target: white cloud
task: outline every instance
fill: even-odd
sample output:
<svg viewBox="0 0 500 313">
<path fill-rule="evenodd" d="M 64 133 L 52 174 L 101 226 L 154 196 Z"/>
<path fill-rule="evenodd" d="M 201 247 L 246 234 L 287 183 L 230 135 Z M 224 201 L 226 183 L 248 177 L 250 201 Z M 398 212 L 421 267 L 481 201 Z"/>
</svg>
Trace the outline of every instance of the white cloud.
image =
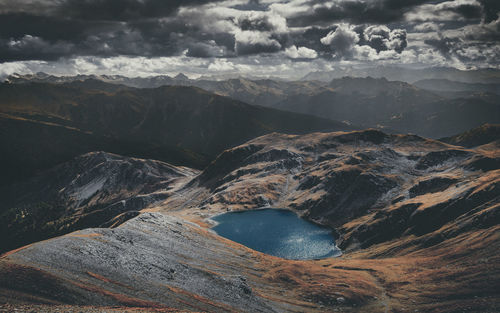
<svg viewBox="0 0 500 313">
<path fill-rule="evenodd" d="M 351 54 L 352 51 L 360 39 L 358 34 L 354 30 L 354 26 L 346 24 L 339 24 L 335 30 L 336 31 L 331 31 L 324 37 L 319 40 L 324 45 L 329 45 L 332 49 L 337 57 L 340 57 Z"/>
<path fill-rule="evenodd" d="M 407 45 L 406 36 L 406 30 L 400 29 L 396 29 L 390 30 L 387 26 L 383 25 L 374 25 L 367 27 L 364 31 L 364 39 L 368 42 L 371 47 L 376 49 L 377 51 L 394 50 L 398 52 L 402 52 Z"/>
<path fill-rule="evenodd" d="M 425 4 L 417 7 L 413 10 L 405 14 L 405 19 L 412 22 L 449 21 L 455 21 L 464 20 L 464 17 L 454 9 L 464 5 L 477 6 L 478 8 L 482 5 L 476 0 L 455 0 L 453 1 L 447 1 L 436 4 Z"/>
<path fill-rule="evenodd" d="M 420 32 L 438 32 L 440 29 L 440 25 L 436 24 L 438 23 L 430 22 L 425 22 L 427 23 L 422 23 L 415 26 L 414 25 L 414 30 Z"/>
<path fill-rule="evenodd" d="M 227 61 L 227 59 L 216 59 L 211 63 L 209 64 L 208 69 L 209 71 L 220 72 L 234 71 L 235 69 L 234 64 L 231 62 Z"/>
<path fill-rule="evenodd" d="M 312 59 L 317 58 L 318 55 L 316 51 L 312 49 L 310 49 L 306 47 L 301 47 L 297 48 L 294 44 L 285 50 L 285 54 L 290 58 L 295 59 L 299 58 Z"/>
<path fill-rule="evenodd" d="M 3 81 L 6 77 L 15 73 L 29 74 L 33 73 L 32 72 L 24 62 L 7 62 L 9 63 L 4 63 L 0 64 L 0 81 Z"/>
</svg>

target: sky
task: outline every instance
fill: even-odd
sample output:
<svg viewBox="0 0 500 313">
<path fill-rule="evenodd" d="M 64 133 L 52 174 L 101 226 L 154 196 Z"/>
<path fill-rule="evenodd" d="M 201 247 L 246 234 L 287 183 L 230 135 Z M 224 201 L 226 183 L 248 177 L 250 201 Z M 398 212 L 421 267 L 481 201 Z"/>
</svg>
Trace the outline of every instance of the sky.
<svg viewBox="0 0 500 313">
<path fill-rule="evenodd" d="M 58 75 L 93 74 L 117 74 L 129 76 L 172 75 L 182 72 L 193 78 L 203 75 L 238 74 L 244 76 L 267 76 L 289 78 L 298 78 L 312 71 L 328 71 L 336 68 L 391 65 L 409 67 L 425 67 L 444 66 L 468 69 L 491 67 L 500 69 L 500 0 L 457 0 L 449 1 L 431 0 L 289 0 L 67 0 L 0 0 L 0 78 L 15 73 L 33 73 L 41 71 Z"/>
</svg>

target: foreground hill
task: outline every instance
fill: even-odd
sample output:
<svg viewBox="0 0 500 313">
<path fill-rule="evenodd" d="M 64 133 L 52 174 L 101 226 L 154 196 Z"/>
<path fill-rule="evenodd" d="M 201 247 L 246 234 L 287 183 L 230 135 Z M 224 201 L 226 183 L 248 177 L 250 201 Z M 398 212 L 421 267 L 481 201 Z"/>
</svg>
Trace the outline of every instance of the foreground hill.
<svg viewBox="0 0 500 313">
<path fill-rule="evenodd" d="M 1 165 L 1 169 L 14 169 L 22 172 L 22 167 L 35 168 L 39 165 L 50 165 L 38 159 L 65 161 L 81 153 L 100 150 L 142 157 L 150 157 L 174 163 L 201 167 L 223 150 L 255 137 L 275 131 L 290 133 L 303 133 L 314 131 L 350 129 L 346 124 L 325 119 L 250 105 L 192 87 L 161 87 L 154 89 L 136 89 L 93 80 L 63 84 L 34 83 L 24 84 L 0 84 L 0 112 L 6 123 L 2 125 L 2 146 L 13 140 L 17 149 Z M 33 151 L 37 146 L 31 135 L 38 132 L 43 144 L 47 143 L 53 148 Z M 74 145 L 74 140 L 83 144 L 73 149 L 67 149 L 65 145 Z M 16 163 L 16 155 L 22 155 L 23 163 Z"/>
<path fill-rule="evenodd" d="M 136 216 L 141 209 L 151 204 L 168 198 L 168 190 L 192 178 L 198 171 L 183 167 L 177 167 L 158 161 L 131 158 L 102 152 L 93 152 L 85 154 L 38 174 L 32 178 L 0 188 L 0 238 L 0 252 L 8 251 L 26 244 L 85 228 L 118 224 L 129 218 Z"/>
<path fill-rule="evenodd" d="M 0 298 L 10 302 L 97 305 L 217 312 L 233 311 L 254 312 L 330 312 L 334 311 L 389 312 L 415 311 L 446 312 L 464 311 L 495 312 L 500 308 L 500 301 L 496 288 L 500 282 L 499 255 L 500 152 L 495 145 L 484 145 L 477 149 L 468 149 L 412 135 L 390 135 L 374 130 L 352 132 L 318 133 L 302 135 L 269 134 L 225 151 L 202 172 L 178 176 L 176 184 L 161 187 L 163 200 L 141 207 L 144 213 L 113 229 L 88 229 L 32 245 L 4 254 L 0 260 Z M 212 216 L 228 210 L 248 210 L 268 206 L 293 210 L 305 218 L 330 227 L 338 236 L 337 244 L 343 249 L 343 257 L 306 261 L 290 261 L 262 254 L 220 237 L 209 230 Z M 88 176 L 84 183 L 96 186 L 100 176 Z M 61 179 L 62 194 L 72 180 Z M 137 160 L 132 169 L 147 161 Z M 100 200 L 100 191 L 91 201 Z"/>
</svg>

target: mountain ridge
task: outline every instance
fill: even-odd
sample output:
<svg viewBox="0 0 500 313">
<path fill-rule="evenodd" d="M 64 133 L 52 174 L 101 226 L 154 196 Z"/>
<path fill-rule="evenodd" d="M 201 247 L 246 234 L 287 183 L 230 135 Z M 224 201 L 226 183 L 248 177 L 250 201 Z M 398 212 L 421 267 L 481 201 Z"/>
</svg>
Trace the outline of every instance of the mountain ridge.
<svg viewBox="0 0 500 313">
<path fill-rule="evenodd" d="M 211 92 L 251 104 L 338 120 L 365 128 L 393 129 L 403 133 L 415 133 L 426 137 L 439 138 L 452 135 L 486 123 L 499 123 L 498 100 L 499 94 L 495 92 L 495 85 L 476 84 L 456 82 L 452 83 L 461 86 L 458 90 L 436 89 L 439 84 L 428 90 L 402 81 L 392 80 L 377 76 L 350 77 L 344 75 L 326 82 L 316 81 L 282 81 L 267 79 L 256 79 L 238 78 L 219 81 L 196 79 L 177 79 L 165 76 L 149 77 L 145 78 L 107 77 L 91 76 L 93 81 L 101 80 L 109 83 L 120 84 L 143 88 L 147 88 L 168 85 L 195 86 Z M 11 83 L 27 83 L 31 81 L 60 81 L 58 85 L 73 80 L 75 84 L 83 84 L 85 76 L 48 78 L 44 76 L 38 79 L 35 74 L 35 78 L 20 76 L 17 80 L 13 78 Z M 107 86 L 106 90 L 120 89 L 119 87 Z"/>
<path fill-rule="evenodd" d="M 51 159 L 50 155 L 59 162 L 65 161 L 79 154 L 96 150 L 102 150 L 140 157 L 151 157 L 179 164 L 188 164 L 200 168 L 221 151 L 231 146 L 272 131 L 279 131 L 297 133 L 322 130 L 351 129 L 355 127 L 339 122 L 251 105 L 214 94 L 196 87 L 168 86 L 150 89 L 137 89 L 93 80 L 56 85 L 39 83 L 0 85 L 0 112 L 6 121 L 3 142 L 11 142 L 16 136 L 7 135 L 20 130 L 15 127 L 26 130 L 26 136 L 16 139 L 16 153 L 10 153 L 3 165 L 7 169 L 20 169 L 27 164 L 35 170 L 40 162 L 36 158 Z M 33 138 L 46 143 L 52 138 L 53 151 L 40 147 L 47 155 L 35 155 L 23 165 L 16 165 L 16 154 L 32 151 L 30 144 L 40 145 Z M 82 147 L 78 147 L 71 142 L 74 151 L 66 149 L 64 140 L 74 140 L 82 142 Z M 72 129 L 71 136 L 67 135 L 68 127 Z M 34 131 L 34 125 L 44 131 Z M 64 134 L 57 135 L 63 128 Z"/>
<path fill-rule="evenodd" d="M 500 141 L 500 124 L 485 124 L 481 126 L 470 130 L 466 132 L 449 137 L 443 138 L 439 140 L 447 143 L 466 147 L 470 148 L 479 146 L 489 144 Z"/>
</svg>

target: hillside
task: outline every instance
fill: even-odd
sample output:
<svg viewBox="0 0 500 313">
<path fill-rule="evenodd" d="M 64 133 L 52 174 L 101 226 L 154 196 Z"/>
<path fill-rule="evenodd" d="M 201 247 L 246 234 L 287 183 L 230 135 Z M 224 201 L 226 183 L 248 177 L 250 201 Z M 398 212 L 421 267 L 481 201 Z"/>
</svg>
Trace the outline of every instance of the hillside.
<svg viewBox="0 0 500 313">
<path fill-rule="evenodd" d="M 488 92 L 498 94 L 500 94 L 500 84 L 494 84 L 468 83 L 460 82 L 444 79 L 427 79 L 423 80 L 420 80 L 412 84 L 418 87 L 424 89 L 436 91 L 455 92 Z"/>
<path fill-rule="evenodd" d="M 275 131 L 290 133 L 303 133 L 314 131 L 350 129 L 345 123 L 250 105 L 192 87 L 161 87 L 153 89 L 139 89 L 109 84 L 96 80 L 83 81 L 63 84 L 37 83 L 0 85 L 0 112 L 6 121 L 3 125 L 2 145 L 12 142 L 13 148 L 1 165 L 4 169 L 21 169 L 28 174 L 38 168 L 46 168 L 86 152 L 101 150 L 133 156 L 152 158 L 201 168 L 223 150 L 255 137 Z M 16 155 L 21 155 L 23 165 L 16 163 Z"/>
<path fill-rule="evenodd" d="M 500 124 L 486 124 L 463 133 L 453 136 L 440 139 L 442 141 L 451 144 L 470 148 L 492 143 L 500 141 Z"/>
<path fill-rule="evenodd" d="M 374 127 L 394 129 L 406 133 L 414 133 L 426 137 L 437 138 L 452 135 L 486 123 L 498 123 L 500 118 L 500 108 L 497 95 L 474 95 L 445 98 L 426 90 L 420 89 L 408 83 L 388 81 L 384 79 L 364 78 L 346 78 L 331 81 L 330 86 L 333 90 L 329 90 L 309 96 L 299 96 L 291 97 L 275 105 L 276 108 L 318 116 L 329 117 L 335 116 L 337 120 L 348 121 L 354 124 Z"/>
<path fill-rule="evenodd" d="M 93 151 L 106 151 L 123 155 L 145 157 L 164 161 L 177 165 L 185 165 L 195 168 L 202 168 L 210 160 L 204 155 L 199 154 L 177 147 L 169 147 L 147 142 L 138 142 L 125 139 L 118 139 L 85 131 L 51 122 L 51 118 L 38 115 L 22 117 L 0 113 L 0 142 L 3 148 L 0 157 L 0 169 L 2 173 L 0 184 L 8 184 L 28 178 L 41 170 L 50 168 L 63 162 L 70 160 L 78 155 Z"/>
<path fill-rule="evenodd" d="M 3 255 L 0 264 L 4 276 L 0 277 L 0 299 L 17 299 L 23 304 L 41 303 L 106 306 L 159 308 L 164 310 L 269 312 L 396 311 L 426 311 L 455 312 L 467 308 L 482 312 L 496 312 L 500 306 L 496 287 L 500 281 L 498 249 L 500 245 L 498 215 L 499 210 L 500 156 L 496 147 L 483 146 L 479 149 L 467 149 L 412 135 L 388 135 L 375 129 L 355 132 L 318 133 L 301 135 L 268 134 L 223 152 L 202 173 L 190 172 L 152 161 L 132 160 L 101 154 L 84 156 L 79 159 L 97 164 L 98 171 L 84 169 L 82 179 L 73 180 L 78 166 L 69 164 L 55 169 L 58 192 L 46 195 L 50 200 L 68 194 L 72 200 L 84 186 L 103 184 L 90 199 L 86 210 L 124 189 L 149 195 L 162 190 L 163 196 L 141 207 L 144 213 L 112 229 L 100 228 L 88 229 L 30 245 Z M 226 211 L 250 210 L 267 206 L 290 209 L 307 219 L 330 227 L 338 237 L 337 244 L 343 249 L 343 257 L 318 260 L 296 261 L 281 259 L 257 252 L 218 236 L 208 229 L 212 224 L 210 217 Z M 129 174 L 116 174 L 114 164 L 128 163 L 123 172 L 138 176 L 139 180 L 129 180 Z M 36 180 L 40 184 L 55 178 L 49 172 Z M 24 199 L 13 195 L 10 206 L 19 207 Z M 41 196 L 37 193 L 28 193 L 27 203 Z M 113 177 L 102 184 L 102 177 Z M 164 183 L 161 177 L 174 180 Z"/>
</svg>

